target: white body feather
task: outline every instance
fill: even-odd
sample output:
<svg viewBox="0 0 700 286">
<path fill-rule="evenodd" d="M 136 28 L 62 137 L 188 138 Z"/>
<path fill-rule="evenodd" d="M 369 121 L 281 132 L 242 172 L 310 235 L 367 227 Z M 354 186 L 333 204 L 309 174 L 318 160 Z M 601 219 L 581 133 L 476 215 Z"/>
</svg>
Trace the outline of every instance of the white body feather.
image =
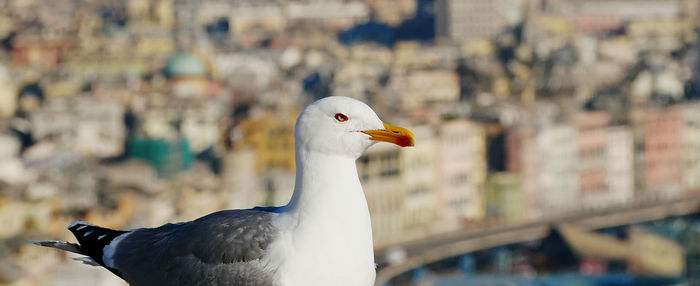
<svg viewBox="0 0 700 286">
<path fill-rule="evenodd" d="M 286 212 L 282 213 L 275 223 L 281 230 L 281 237 L 270 246 L 268 258 L 278 266 L 276 281 L 279 285 L 337 285 L 337 281 L 343 281 L 343 285 L 373 285 L 376 273 L 375 268 L 370 218 L 366 200 L 357 175 L 354 158 L 312 153 L 305 155 L 301 155 L 304 162 L 297 174 L 297 185 L 294 196 Z"/>
</svg>

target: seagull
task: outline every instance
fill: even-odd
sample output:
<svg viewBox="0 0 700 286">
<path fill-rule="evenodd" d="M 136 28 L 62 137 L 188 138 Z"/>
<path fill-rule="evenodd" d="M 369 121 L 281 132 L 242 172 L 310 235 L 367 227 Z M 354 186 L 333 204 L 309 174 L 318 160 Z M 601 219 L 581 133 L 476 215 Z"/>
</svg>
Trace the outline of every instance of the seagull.
<svg viewBox="0 0 700 286">
<path fill-rule="evenodd" d="M 305 108 L 296 121 L 295 132 L 296 179 L 293 194 L 288 204 L 280 207 L 262 207 L 219 211 L 188 222 L 166 224 L 156 228 L 142 228 L 125 231 L 108 229 L 80 221 L 73 222 L 68 228 L 79 242 L 74 243 L 52 240 L 30 242 L 42 246 L 51 247 L 83 255 L 75 259 L 90 265 L 103 267 L 133 285 L 363 285 L 374 285 L 376 275 L 370 217 L 367 203 L 357 173 L 355 161 L 369 147 L 379 141 L 392 143 L 402 147 L 413 146 L 415 138 L 409 130 L 383 123 L 372 109 L 363 102 L 348 97 L 330 96 L 316 101 Z"/>
</svg>

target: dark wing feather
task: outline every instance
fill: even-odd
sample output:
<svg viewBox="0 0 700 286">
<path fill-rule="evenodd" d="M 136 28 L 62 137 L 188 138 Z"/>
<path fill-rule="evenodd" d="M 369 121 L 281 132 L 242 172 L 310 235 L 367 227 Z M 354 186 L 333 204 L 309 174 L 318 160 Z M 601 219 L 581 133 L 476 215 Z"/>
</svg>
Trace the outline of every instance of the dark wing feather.
<svg viewBox="0 0 700 286">
<path fill-rule="evenodd" d="M 134 230 L 119 243 L 113 257 L 115 267 L 130 284 L 135 286 L 143 285 L 270 285 L 272 273 L 264 271 L 260 260 L 267 247 L 276 238 L 277 232 L 270 222 L 276 213 L 259 210 L 230 210 L 211 214 L 191 222 L 165 225 L 158 228 Z"/>
</svg>

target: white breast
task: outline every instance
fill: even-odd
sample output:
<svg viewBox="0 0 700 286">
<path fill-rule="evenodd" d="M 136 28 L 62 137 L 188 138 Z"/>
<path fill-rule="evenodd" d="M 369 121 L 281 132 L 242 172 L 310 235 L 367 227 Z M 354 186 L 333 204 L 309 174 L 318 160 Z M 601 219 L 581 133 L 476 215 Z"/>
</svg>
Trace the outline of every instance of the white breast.
<svg viewBox="0 0 700 286">
<path fill-rule="evenodd" d="M 375 276 L 375 268 L 371 238 L 363 237 L 359 235 L 350 235 L 358 232 L 348 231 L 355 227 L 342 228 L 340 224 L 335 224 L 335 227 L 326 227 L 327 232 L 322 233 L 310 231 L 285 234 L 271 248 L 271 252 L 276 252 L 284 256 L 278 270 L 278 279 L 279 285 L 289 286 L 296 285 L 346 285 L 369 286 L 374 284 Z"/>
</svg>

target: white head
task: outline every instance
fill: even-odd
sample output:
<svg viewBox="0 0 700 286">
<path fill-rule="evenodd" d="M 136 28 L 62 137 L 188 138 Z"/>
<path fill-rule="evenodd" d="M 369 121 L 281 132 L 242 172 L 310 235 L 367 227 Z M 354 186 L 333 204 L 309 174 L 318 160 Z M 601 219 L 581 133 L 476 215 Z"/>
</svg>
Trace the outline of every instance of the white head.
<svg viewBox="0 0 700 286">
<path fill-rule="evenodd" d="M 297 120 L 295 127 L 295 145 L 298 150 L 348 156 L 356 159 L 370 146 L 377 141 L 383 141 L 393 143 L 403 147 L 413 145 L 413 134 L 408 130 L 383 123 L 372 109 L 364 103 L 351 98 L 339 96 L 333 96 L 318 100 L 306 107 Z"/>
</svg>

